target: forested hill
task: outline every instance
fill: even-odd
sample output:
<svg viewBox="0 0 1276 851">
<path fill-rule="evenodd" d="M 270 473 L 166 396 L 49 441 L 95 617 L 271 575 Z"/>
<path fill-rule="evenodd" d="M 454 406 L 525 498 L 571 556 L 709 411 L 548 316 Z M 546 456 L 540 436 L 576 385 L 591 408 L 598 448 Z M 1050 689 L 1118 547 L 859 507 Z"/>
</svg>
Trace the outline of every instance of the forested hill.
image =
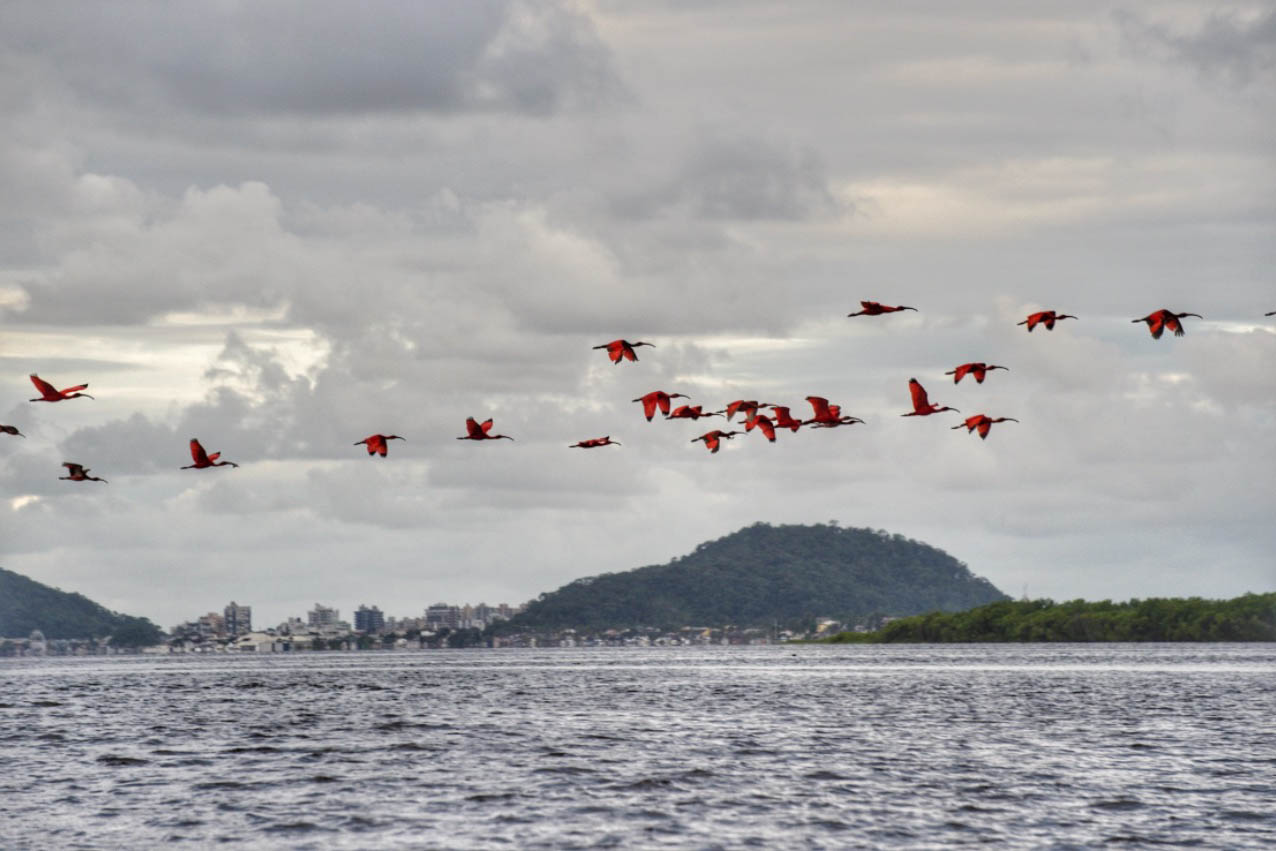
<svg viewBox="0 0 1276 851">
<path fill-rule="evenodd" d="M 794 624 L 817 617 L 845 619 L 874 614 L 905 615 L 937 610 L 957 611 L 1008 598 L 985 579 L 973 575 L 964 564 L 932 546 L 880 531 L 823 525 L 770 525 L 760 522 L 722 538 L 699 545 L 694 552 L 665 564 L 579 579 L 530 603 L 527 610 L 506 624 L 501 631 L 649 627 Z"/>
<path fill-rule="evenodd" d="M 161 630 L 147 619 L 114 613 L 78 593 L 69 593 L 44 585 L 12 571 L 0 568 L 0 638 L 24 638 L 38 628 L 47 639 L 81 639 L 110 637 L 116 646 L 137 646 L 157 643 L 162 636 Z"/>
</svg>

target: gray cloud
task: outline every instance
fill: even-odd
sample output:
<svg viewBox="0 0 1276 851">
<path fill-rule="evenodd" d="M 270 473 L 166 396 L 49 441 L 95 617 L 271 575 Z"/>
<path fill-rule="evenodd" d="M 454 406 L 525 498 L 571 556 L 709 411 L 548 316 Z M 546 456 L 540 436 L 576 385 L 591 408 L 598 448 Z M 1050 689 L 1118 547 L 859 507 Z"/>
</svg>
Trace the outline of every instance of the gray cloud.
<svg viewBox="0 0 1276 851">
<path fill-rule="evenodd" d="M 1195 31 L 1181 31 L 1172 26 L 1126 10 L 1116 11 L 1115 16 L 1131 46 L 1137 51 L 1161 56 L 1168 61 L 1195 66 L 1202 74 L 1221 78 L 1234 85 L 1247 86 L 1257 78 L 1270 76 L 1276 65 L 1276 9 L 1269 9 L 1254 16 L 1245 17 L 1235 12 L 1213 11 Z"/>
<path fill-rule="evenodd" d="M 606 49 L 587 17 L 553 0 L 477 0 L 460 4 L 446 2 L 346 4 L 334 2 L 214 5 L 201 8 L 135 3 L 53 9 L 34 3 L 7 4 L 1 20 L 9 50 L 76 90 L 83 101 L 146 111 L 168 107 L 221 115 L 243 113 L 355 114 L 420 110 L 447 113 L 478 109 L 546 115 L 563 108 L 592 108 L 615 99 L 623 91 Z"/>
<path fill-rule="evenodd" d="M 755 138 L 722 136 L 698 142 L 676 174 L 661 185 L 618 200 L 615 207 L 622 215 L 649 216 L 677 205 L 686 205 L 683 215 L 690 219 L 725 219 L 799 221 L 851 211 L 850 207 L 833 196 L 822 160 L 813 149 L 779 145 Z"/>
</svg>

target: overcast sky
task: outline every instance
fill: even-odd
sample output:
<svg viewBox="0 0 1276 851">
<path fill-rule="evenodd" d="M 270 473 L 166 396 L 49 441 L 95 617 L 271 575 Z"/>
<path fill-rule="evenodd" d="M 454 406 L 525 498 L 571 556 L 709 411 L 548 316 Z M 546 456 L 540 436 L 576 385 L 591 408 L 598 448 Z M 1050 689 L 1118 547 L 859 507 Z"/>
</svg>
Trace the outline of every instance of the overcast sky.
<svg viewBox="0 0 1276 851">
<path fill-rule="evenodd" d="M 60 4 L 9 1 L 0 14 L 0 419 L 29 437 L 0 436 L 0 565 L 167 627 L 238 600 L 265 626 L 324 602 L 348 617 L 360 602 L 406 617 L 435 602 L 519 602 L 578 577 L 663 562 L 755 521 L 879 527 L 940 546 L 1007 592 L 1060 599 L 1233 594 L 1276 589 L 1276 320 L 1276 188 L 1276 4 L 1139 2 L 704 2 L 505 0 L 353 3 L 270 2 Z M 715 456 L 691 439 L 722 421 L 646 422 L 632 399 L 653 389 L 685 393 L 708 410 L 747 397 L 809 410 L 803 397 L 822 394 L 868 422 L 848 428 L 738 437 Z M 1160 308 L 1196 312 L 1185 337 L 1156 340 L 1130 320 Z M 96 399 L 32 404 L 31 371 L 62 387 L 87 382 Z M 952 413 L 904 419 L 913 375 Z M 982 440 L 949 428 L 971 413 L 1016 417 Z M 618 367 L 590 347 L 618 338 L 656 343 Z M 189 437 L 243 466 L 187 471 Z M 1014 323 L 1045 307 L 1081 317 L 1029 335 Z M 1007 365 L 980 385 L 943 376 L 967 360 Z M 919 312 L 847 319 L 861 298 L 917 307 Z M 517 441 L 458 442 L 470 414 Z M 400 434 L 387 459 L 369 458 L 353 442 L 375 432 Z M 82 463 L 110 484 L 58 482 L 63 460 Z M 605 434 L 624 446 L 568 450 L 568 443 Z"/>
</svg>

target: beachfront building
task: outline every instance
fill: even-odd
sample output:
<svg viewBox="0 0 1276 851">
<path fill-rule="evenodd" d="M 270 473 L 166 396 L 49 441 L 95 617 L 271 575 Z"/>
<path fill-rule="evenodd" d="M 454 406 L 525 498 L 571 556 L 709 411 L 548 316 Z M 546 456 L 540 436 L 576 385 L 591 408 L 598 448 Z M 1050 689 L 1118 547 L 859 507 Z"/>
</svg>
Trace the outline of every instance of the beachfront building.
<svg viewBox="0 0 1276 851">
<path fill-rule="evenodd" d="M 241 606 L 232 600 L 224 609 L 223 614 L 226 632 L 229 636 L 234 637 L 252 632 L 252 611 L 251 606 Z"/>
<path fill-rule="evenodd" d="M 381 610 L 375 606 L 369 607 L 361 604 L 356 611 L 354 620 L 355 631 L 367 634 L 374 634 L 382 632 L 385 628 L 385 618 Z"/>
</svg>

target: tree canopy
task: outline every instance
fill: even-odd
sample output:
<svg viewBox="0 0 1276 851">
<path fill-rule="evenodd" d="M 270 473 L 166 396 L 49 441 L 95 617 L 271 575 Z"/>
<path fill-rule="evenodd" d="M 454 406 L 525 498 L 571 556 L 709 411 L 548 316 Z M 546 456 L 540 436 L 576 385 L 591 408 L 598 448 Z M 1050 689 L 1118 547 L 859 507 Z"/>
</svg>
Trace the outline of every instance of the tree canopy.
<svg viewBox="0 0 1276 851">
<path fill-rule="evenodd" d="M 116 646 L 144 646 L 159 643 L 163 632 L 148 619 L 115 613 L 79 594 L 66 592 L 40 583 L 14 572 L 0 568 L 0 637 L 26 637 L 33 630 L 39 629 L 49 640 L 66 639 L 110 638 Z"/>
<path fill-rule="evenodd" d="M 908 614 L 932 610 L 961 610 L 1007 597 L 989 582 L 971 573 L 967 566 L 937 548 L 885 531 L 821 525 L 771 525 L 759 522 L 720 539 L 700 544 L 693 552 L 668 563 L 579 579 L 531 602 L 526 611 L 500 627 L 501 631 L 687 626 L 795 624 L 818 617 L 848 619 L 875 614 Z"/>
<path fill-rule="evenodd" d="M 890 622 L 874 634 L 843 633 L 828 640 L 835 642 L 911 643 L 972 642 L 1085 642 L 1108 641 L 1150 642 L 1203 641 L 1276 641 L 1276 593 L 1246 595 L 1229 600 L 1209 600 L 1197 597 L 1137 599 L 1124 602 L 1074 600 L 1062 603 L 1046 600 L 1001 601 L 958 613 L 933 612 Z"/>
</svg>

